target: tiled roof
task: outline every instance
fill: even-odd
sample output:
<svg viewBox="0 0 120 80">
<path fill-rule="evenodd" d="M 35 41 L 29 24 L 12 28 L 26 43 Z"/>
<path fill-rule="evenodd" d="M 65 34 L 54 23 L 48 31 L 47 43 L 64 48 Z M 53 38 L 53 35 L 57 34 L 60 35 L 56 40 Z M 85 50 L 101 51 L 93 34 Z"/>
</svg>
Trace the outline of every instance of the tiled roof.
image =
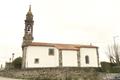
<svg viewBox="0 0 120 80">
<path fill-rule="evenodd" d="M 59 49 L 66 50 L 79 50 L 79 48 L 78 48 L 76 44 L 76 46 L 71 44 L 55 44 L 54 46 Z"/>
<path fill-rule="evenodd" d="M 38 42 L 33 42 L 32 41 L 31 46 L 46 46 L 53 47 L 55 46 L 51 43 Z"/>
<path fill-rule="evenodd" d="M 89 45 L 85 45 L 71 44 L 61 44 L 55 43 L 51 43 L 37 42 L 33 42 L 32 41 L 31 46 L 42 46 L 55 47 L 59 49 L 66 50 L 79 50 L 79 48 L 99 48 L 97 46 Z"/>
</svg>

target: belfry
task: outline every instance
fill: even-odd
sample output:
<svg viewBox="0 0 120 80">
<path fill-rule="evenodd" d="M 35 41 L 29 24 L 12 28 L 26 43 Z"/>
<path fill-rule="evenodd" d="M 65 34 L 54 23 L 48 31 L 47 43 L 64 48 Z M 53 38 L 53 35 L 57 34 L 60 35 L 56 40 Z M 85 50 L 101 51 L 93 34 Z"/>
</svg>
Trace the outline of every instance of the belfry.
<svg viewBox="0 0 120 80">
<path fill-rule="evenodd" d="M 24 33 L 23 42 L 22 46 L 26 46 L 32 43 L 33 39 L 33 26 L 34 22 L 33 19 L 33 15 L 31 11 L 31 4 L 29 7 L 29 10 L 26 15 L 25 26 Z"/>
</svg>

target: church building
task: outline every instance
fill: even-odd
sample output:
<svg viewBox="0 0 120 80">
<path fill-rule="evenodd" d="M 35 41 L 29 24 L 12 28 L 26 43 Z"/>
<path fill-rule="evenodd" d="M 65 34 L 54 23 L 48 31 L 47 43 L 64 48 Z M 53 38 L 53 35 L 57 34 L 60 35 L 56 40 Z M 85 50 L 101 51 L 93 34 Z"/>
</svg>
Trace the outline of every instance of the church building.
<svg viewBox="0 0 120 80">
<path fill-rule="evenodd" d="M 22 56 L 22 67 L 23 69 L 28 68 L 35 68 L 52 67 L 99 67 L 99 59 L 98 48 L 97 46 L 89 45 L 72 44 L 67 44 L 55 43 L 39 42 L 33 42 L 33 23 L 34 25 L 33 15 L 31 11 L 31 7 L 30 5 L 29 10 L 26 15 L 25 26 L 23 39 L 22 48 L 23 55 Z"/>
</svg>

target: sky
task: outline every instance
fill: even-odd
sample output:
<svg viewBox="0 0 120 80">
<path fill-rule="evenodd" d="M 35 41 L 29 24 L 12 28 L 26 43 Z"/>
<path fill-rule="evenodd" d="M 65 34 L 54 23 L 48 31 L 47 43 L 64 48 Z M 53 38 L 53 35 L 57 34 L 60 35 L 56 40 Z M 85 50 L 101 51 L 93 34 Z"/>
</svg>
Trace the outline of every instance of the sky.
<svg viewBox="0 0 120 80">
<path fill-rule="evenodd" d="M 25 29 L 24 21 L 29 8 L 29 5 L 31 5 L 33 16 L 34 14 L 34 28 L 33 32 L 34 38 L 34 42 L 41 42 L 58 43 L 79 44 L 88 44 L 93 43 L 91 44 L 99 47 L 99 51 L 100 61 L 108 61 L 106 53 L 107 49 L 107 46 L 113 43 L 113 37 L 115 36 L 119 36 L 115 38 L 115 39 L 117 43 L 120 43 L 120 4 L 120 0 L 0 0 L 0 64 L 5 64 L 5 62 L 9 62 L 9 60 L 12 56 L 12 53 L 16 53 L 14 58 L 21 56 L 22 56 L 22 51 L 21 46 L 24 33 L 24 27 Z"/>
</svg>

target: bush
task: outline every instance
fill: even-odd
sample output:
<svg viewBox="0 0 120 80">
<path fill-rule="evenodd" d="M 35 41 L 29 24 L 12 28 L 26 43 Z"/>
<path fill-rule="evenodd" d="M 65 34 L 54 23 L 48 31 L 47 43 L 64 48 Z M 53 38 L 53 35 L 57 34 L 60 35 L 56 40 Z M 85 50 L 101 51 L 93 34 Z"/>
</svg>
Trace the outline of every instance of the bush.
<svg viewBox="0 0 120 80">
<path fill-rule="evenodd" d="M 110 63 L 112 67 L 117 66 L 119 64 L 115 63 Z"/>
<path fill-rule="evenodd" d="M 101 62 L 101 66 L 103 71 L 106 72 L 112 72 L 112 65 L 108 62 Z"/>
<path fill-rule="evenodd" d="M 103 62 L 101 62 L 102 71 L 104 72 L 115 73 L 119 73 L 120 71 L 120 66 L 119 66 L 115 63 Z"/>
<path fill-rule="evenodd" d="M 120 71 L 120 66 L 113 66 L 112 69 L 113 67 L 112 72 L 115 73 L 119 73 Z"/>
<path fill-rule="evenodd" d="M 13 65 L 15 69 L 21 69 L 22 62 L 22 58 L 20 57 L 16 58 L 12 63 L 12 65 Z"/>
</svg>

